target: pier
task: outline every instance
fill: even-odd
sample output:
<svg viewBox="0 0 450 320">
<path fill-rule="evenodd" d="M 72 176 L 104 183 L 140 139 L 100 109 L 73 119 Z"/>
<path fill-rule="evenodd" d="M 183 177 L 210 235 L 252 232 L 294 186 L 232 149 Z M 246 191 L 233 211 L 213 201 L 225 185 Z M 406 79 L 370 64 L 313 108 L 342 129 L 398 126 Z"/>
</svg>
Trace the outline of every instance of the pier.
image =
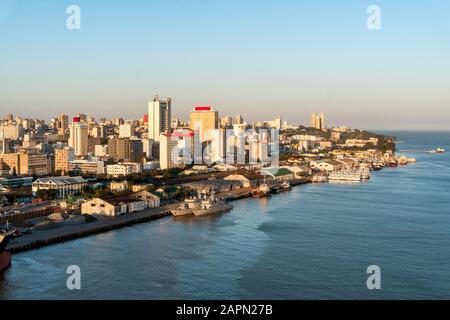
<svg viewBox="0 0 450 320">
<path fill-rule="evenodd" d="M 13 254 L 30 250 L 36 249 L 50 245 L 90 236 L 129 226 L 141 223 L 156 220 L 171 215 L 171 209 L 174 205 L 150 209 L 143 211 L 115 217 L 100 217 L 97 221 L 89 223 L 77 225 L 62 225 L 58 228 L 49 230 L 35 231 L 30 235 L 24 235 L 11 241 L 7 249 Z"/>
</svg>

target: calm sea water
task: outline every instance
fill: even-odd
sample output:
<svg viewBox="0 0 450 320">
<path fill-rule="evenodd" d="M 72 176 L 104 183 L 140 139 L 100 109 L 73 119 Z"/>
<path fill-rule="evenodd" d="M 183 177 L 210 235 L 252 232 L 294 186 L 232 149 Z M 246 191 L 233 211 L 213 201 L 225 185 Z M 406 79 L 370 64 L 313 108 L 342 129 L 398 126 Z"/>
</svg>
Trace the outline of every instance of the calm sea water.
<svg viewBox="0 0 450 320">
<path fill-rule="evenodd" d="M 418 164 L 374 173 L 370 182 L 359 184 L 333 184 L 307 185 L 294 188 L 292 192 L 272 197 L 268 200 L 247 199 L 234 203 L 235 209 L 231 212 L 213 218 L 179 219 L 168 218 L 157 221 L 16 255 L 12 267 L 0 282 L 0 298 L 7 299 L 364 299 L 409 299 L 450 298 L 450 153 L 438 155 L 420 153 L 411 155 L 418 159 Z M 396 132 L 400 142 L 399 149 L 429 150 L 439 146 L 450 151 L 450 132 Z M 82 290 L 70 292 L 66 287 L 66 267 L 72 264 L 79 265 L 82 273 Z M 382 276 L 382 290 L 370 292 L 366 287 L 368 265 L 380 265 Z"/>
</svg>

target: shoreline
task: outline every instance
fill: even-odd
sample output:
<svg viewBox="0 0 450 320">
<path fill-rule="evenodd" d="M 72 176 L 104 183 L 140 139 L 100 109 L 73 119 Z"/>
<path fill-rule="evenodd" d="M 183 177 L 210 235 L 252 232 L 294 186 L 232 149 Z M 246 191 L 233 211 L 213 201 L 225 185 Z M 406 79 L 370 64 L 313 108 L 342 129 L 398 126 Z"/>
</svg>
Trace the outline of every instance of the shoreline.
<svg viewBox="0 0 450 320">
<path fill-rule="evenodd" d="M 11 241 L 6 249 L 12 254 L 15 254 L 33 250 L 56 244 L 62 243 L 95 235 L 104 233 L 134 225 L 148 222 L 172 216 L 171 209 L 181 203 L 176 203 L 158 208 L 148 209 L 143 211 L 115 217 L 102 217 L 97 221 L 89 223 L 77 225 L 63 225 L 58 228 L 49 230 L 35 231 L 30 235 L 24 235 Z M 234 190 L 234 192 L 225 192 L 217 195 L 225 194 L 229 196 L 223 197 L 228 201 L 235 201 L 247 198 L 251 198 L 251 193 L 256 188 L 242 188 Z M 310 183 L 310 181 L 304 181 L 292 185 L 295 186 Z"/>
<path fill-rule="evenodd" d="M 100 217 L 98 221 L 77 225 L 64 225 L 54 229 L 38 231 L 34 231 L 31 235 L 24 235 L 11 241 L 8 246 L 7 249 L 12 255 L 41 248 L 52 245 L 66 242 L 112 231 L 134 225 L 153 221 L 167 217 L 172 215 L 170 210 L 177 206 L 181 203 L 172 204 L 157 208 L 147 209 L 143 211 L 124 215 L 116 217 Z M 232 202 L 248 198 L 252 198 L 252 194 L 257 188 L 252 187 L 248 188 L 243 188 L 222 192 L 216 195 L 226 200 Z M 309 179 L 295 179 L 290 183 L 293 188 L 301 185 L 314 183 Z"/>
</svg>

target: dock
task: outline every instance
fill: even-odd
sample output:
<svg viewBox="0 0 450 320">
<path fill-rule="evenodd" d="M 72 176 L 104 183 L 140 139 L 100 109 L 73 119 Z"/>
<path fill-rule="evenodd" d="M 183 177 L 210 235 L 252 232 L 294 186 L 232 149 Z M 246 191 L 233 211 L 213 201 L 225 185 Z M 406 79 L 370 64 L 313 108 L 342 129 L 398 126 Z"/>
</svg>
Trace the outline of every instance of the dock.
<svg viewBox="0 0 450 320">
<path fill-rule="evenodd" d="M 174 205 L 149 209 L 140 212 L 132 213 L 116 217 L 100 217 L 97 221 L 89 223 L 77 225 L 63 225 L 55 229 L 39 231 L 35 231 L 29 235 L 24 235 L 11 241 L 7 248 L 12 254 L 40 248 L 47 246 L 72 240 L 90 236 L 129 226 L 162 218 L 171 215 L 171 210 Z"/>
</svg>

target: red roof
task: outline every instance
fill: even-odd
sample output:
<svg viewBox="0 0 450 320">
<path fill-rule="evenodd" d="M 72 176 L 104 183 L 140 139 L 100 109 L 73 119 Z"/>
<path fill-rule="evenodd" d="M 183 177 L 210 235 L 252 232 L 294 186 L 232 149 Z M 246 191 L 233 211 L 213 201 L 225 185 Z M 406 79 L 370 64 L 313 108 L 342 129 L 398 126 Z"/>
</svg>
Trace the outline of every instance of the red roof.
<svg viewBox="0 0 450 320">
<path fill-rule="evenodd" d="M 75 123 L 79 123 L 80 121 L 80 117 L 73 117 L 73 122 Z"/>
<path fill-rule="evenodd" d="M 163 133 L 163 135 L 168 137 L 172 136 L 179 137 L 192 137 L 194 136 L 194 132 L 190 132 L 192 131 L 188 132 L 179 132 L 167 133 Z"/>
<path fill-rule="evenodd" d="M 195 111 L 211 111 L 212 109 L 212 107 L 210 106 L 196 106 L 195 109 Z"/>
</svg>

